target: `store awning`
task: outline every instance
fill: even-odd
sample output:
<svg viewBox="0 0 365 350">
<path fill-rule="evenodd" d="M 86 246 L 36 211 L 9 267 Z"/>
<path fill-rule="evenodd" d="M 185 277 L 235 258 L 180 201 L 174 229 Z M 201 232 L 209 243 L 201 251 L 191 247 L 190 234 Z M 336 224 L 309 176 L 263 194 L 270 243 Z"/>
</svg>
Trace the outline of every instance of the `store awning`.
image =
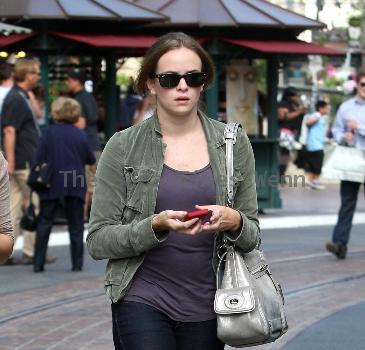
<svg viewBox="0 0 365 350">
<path fill-rule="evenodd" d="M 271 28 L 287 29 L 292 28 L 303 29 L 319 29 L 325 27 L 325 24 L 298 14 L 278 6 L 266 0 L 134 0 L 134 4 L 140 5 L 169 17 L 169 20 L 161 26 L 175 26 L 179 25 L 186 26 L 211 27 L 227 27 L 236 28 L 240 27 Z M 157 23 L 156 27 L 160 26 Z"/>
<path fill-rule="evenodd" d="M 224 39 L 224 40 L 233 44 L 249 48 L 258 51 L 265 53 L 275 53 L 305 55 L 344 55 L 345 53 L 334 49 L 325 47 L 318 44 L 301 41 L 297 40 L 295 41 L 280 41 L 258 40 L 250 40 L 228 39 Z"/>
<path fill-rule="evenodd" d="M 147 9 L 139 5 L 126 0 L 79 0 L 75 1 L 69 0 L 1 0 L 0 8 L 1 18 L 11 19 L 40 20 L 50 21 L 51 20 L 66 20 L 70 21 L 74 20 L 97 21 L 96 20 L 125 22 L 132 21 L 132 23 L 139 22 L 144 22 L 148 23 L 154 21 L 167 20 L 168 18 L 162 14 L 152 10 Z"/>
<path fill-rule="evenodd" d="M 150 47 L 158 38 L 154 36 L 147 36 L 107 35 L 96 35 L 80 34 L 58 33 L 53 33 L 57 36 L 76 41 L 89 45 L 96 47 L 124 48 L 141 48 L 146 49 Z"/>
<path fill-rule="evenodd" d="M 35 34 L 11 34 L 13 35 L 5 36 L 0 36 L 0 48 L 5 47 L 28 38 L 34 35 Z"/>
</svg>

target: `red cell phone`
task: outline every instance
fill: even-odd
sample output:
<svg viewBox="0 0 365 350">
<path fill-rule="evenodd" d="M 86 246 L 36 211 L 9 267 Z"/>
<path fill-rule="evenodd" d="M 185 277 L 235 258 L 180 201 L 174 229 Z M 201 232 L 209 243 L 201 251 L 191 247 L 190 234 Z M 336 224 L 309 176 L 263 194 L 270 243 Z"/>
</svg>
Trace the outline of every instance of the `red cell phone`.
<svg viewBox="0 0 365 350">
<path fill-rule="evenodd" d="M 184 221 L 187 221 L 196 218 L 201 218 L 211 213 L 211 211 L 207 209 L 200 209 L 202 210 L 197 210 L 189 212 L 188 212 L 184 218 Z"/>
</svg>

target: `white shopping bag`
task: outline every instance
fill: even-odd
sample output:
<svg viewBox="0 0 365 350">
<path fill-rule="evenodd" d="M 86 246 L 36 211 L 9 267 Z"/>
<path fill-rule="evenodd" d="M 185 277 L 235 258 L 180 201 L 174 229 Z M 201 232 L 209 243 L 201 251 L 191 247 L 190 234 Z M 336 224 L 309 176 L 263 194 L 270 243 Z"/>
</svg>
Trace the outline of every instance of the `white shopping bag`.
<svg viewBox="0 0 365 350">
<path fill-rule="evenodd" d="M 355 148 L 336 145 L 331 147 L 325 151 L 325 157 L 321 175 L 324 178 L 343 180 L 356 182 L 363 183 L 365 182 L 365 151 Z"/>
</svg>

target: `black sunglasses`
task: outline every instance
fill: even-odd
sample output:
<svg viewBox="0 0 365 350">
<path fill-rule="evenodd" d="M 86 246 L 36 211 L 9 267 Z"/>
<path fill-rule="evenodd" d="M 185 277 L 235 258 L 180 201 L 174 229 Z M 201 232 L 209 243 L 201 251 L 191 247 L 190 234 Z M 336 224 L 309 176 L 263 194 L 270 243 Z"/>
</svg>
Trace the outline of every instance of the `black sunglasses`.
<svg viewBox="0 0 365 350">
<path fill-rule="evenodd" d="M 365 82 L 361 82 L 358 84 L 362 87 L 365 87 Z"/>
<path fill-rule="evenodd" d="M 189 87 L 199 87 L 203 85 L 205 83 L 206 73 L 202 72 L 189 72 L 182 75 L 181 75 L 177 73 L 166 73 L 156 74 L 152 77 L 154 78 L 158 78 L 160 85 L 164 88 L 173 88 L 177 86 L 183 77 L 186 83 Z"/>
</svg>

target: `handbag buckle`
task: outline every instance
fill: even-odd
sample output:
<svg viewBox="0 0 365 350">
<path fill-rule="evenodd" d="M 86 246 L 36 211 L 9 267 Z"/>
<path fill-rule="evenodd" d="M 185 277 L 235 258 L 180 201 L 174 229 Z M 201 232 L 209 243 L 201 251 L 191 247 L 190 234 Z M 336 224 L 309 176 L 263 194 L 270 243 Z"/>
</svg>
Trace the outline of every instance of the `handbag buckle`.
<svg viewBox="0 0 365 350">
<path fill-rule="evenodd" d="M 227 296 L 224 302 L 227 308 L 235 310 L 241 308 L 243 304 L 244 306 L 245 300 L 245 299 L 242 295 L 236 294 L 228 296 Z"/>
</svg>

